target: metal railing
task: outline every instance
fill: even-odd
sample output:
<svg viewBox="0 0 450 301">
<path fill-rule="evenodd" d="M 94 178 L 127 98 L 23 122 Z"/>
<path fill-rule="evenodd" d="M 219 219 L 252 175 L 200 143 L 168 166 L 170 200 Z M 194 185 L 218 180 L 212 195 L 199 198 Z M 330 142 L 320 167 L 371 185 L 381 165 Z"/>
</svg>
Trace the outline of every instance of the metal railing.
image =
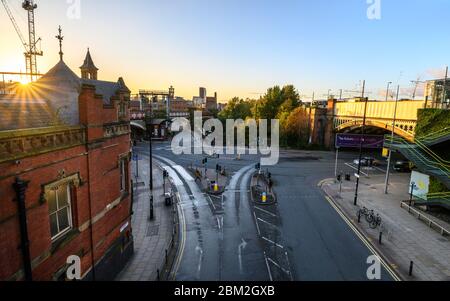
<svg viewBox="0 0 450 301">
<path fill-rule="evenodd" d="M 445 236 L 449 236 L 450 234 L 450 230 L 447 229 L 442 226 L 436 222 L 432 220 L 418 210 L 409 205 L 409 202 L 405 201 L 401 203 L 401 208 L 405 209 L 411 214 L 415 216 L 420 220 L 424 222 L 431 228 L 438 231 L 441 235 Z"/>
<path fill-rule="evenodd" d="M 446 127 L 446 128 L 440 130 L 423 136 L 417 137 L 416 140 L 419 140 L 425 144 L 432 143 L 437 140 L 438 140 L 443 137 L 448 136 L 450 135 L 450 127 Z"/>
<path fill-rule="evenodd" d="M 399 149 L 408 150 L 412 156 L 416 157 L 420 162 L 428 167 L 435 168 L 443 171 L 444 173 L 449 174 L 450 172 L 450 161 L 449 163 L 445 160 L 440 157 L 432 151 L 427 147 L 424 147 L 419 144 L 412 144 L 406 141 L 402 138 L 396 137 L 395 136 L 393 140 L 391 136 L 388 136 L 385 140 L 385 145 L 395 147 Z M 423 155 L 428 153 L 429 157 Z M 413 163 L 418 163 L 417 161 Z"/>
</svg>

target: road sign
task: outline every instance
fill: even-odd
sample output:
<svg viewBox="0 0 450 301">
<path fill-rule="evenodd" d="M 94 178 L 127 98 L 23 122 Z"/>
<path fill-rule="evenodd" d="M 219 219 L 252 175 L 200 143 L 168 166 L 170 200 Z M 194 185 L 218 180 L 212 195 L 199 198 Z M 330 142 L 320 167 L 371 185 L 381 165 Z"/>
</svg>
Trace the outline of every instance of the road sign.
<svg viewBox="0 0 450 301">
<path fill-rule="evenodd" d="M 430 177 L 431 176 L 414 171 L 413 171 L 411 175 L 411 178 L 409 191 L 411 194 L 411 190 L 413 190 L 412 192 L 413 196 L 420 198 L 424 200 L 427 200 L 427 196 L 429 192 L 430 181 Z"/>
<path fill-rule="evenodd" d="M 383 148 L 384 142 L 384 136 L 374 135 L 364 135 L 364 136 L 356 134 L 336 134 L 336 148 L 342 147 L 359 148 L 361 144 L 361 140 L 363 140 L 363 148 L 374 149 L 379 149 Z"/>
</svg>

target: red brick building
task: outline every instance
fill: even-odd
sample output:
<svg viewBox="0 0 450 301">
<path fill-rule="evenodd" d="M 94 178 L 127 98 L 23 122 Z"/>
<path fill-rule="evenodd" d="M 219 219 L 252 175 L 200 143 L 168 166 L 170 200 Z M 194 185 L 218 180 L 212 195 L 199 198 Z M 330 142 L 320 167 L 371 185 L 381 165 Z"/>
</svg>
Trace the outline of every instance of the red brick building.
<svg viewBox="0 0 450 301">
<path fill-rule="evenodd" d="M 113 278 L 121 269 L 134 250 L 130 224 L 131 209 L 130 186 L 130 131 L 129 110 L 130 92 L 121 78 L 116 82 L 97 81 L 97 70 L 88 51 L 85 62 L 81 68 L 82 78 L 78 77 L 62 60 L 38 81 L 23 87 L 13 95 L 0 95 L 0 280 L 64 280 L 68 266 L 67 257 L 74 255 L 81 259 L 81 274 L 83 279 L 108 280 Z"/>
</svg>

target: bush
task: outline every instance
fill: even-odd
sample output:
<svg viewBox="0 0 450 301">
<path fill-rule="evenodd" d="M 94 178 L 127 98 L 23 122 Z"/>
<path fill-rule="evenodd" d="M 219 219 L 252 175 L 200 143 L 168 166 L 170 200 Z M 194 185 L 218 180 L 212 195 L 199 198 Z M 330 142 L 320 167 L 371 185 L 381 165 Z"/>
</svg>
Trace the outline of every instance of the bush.
<svg viewBox="0 0 450 301">
<path fill-rule="evenodd" d="M 450 110 L 436 109 L 420 109 L 418 112 L 418 119 L 416 128 L 415 133 L 417 138 L 445 129 L 450 127 Z"/>
</svg>

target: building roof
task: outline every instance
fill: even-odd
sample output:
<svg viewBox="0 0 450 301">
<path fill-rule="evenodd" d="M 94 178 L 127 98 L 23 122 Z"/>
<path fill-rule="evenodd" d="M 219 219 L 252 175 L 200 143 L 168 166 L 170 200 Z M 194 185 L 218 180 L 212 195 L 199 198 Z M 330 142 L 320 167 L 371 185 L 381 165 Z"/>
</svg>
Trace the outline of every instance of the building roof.
<svg viewBox="0 0 450 301">
<path fill-rule="evenodd" d="M 83 64 L 80 68 L 80 69 L 93 70 L 99 70 L 95 65 L 93 61 L 90 53 L 89 48 L 88 48 L 86 56 Z"/>
<path fill-rule="evenodd" d="M 49 105 L 47 101 L 43 100 L 31 99 L 23 96 L 13 95 L 7 95 L 9 96 L 0 97 L 0 131 L 16 130 L 21 129 L 36 128 L 40 128 L 53 126 L 61 124 L 55 113 Z"/>
<path fill-rule="evenodd" d="M 72 90 L 74 89 L 80 92 L 80 78 L 67 66 L 63 60 L 60 60 L 57 64 L 33 84 L 33 86 L 42 87 L 46 86 L 54 88 L 55 86 L 67 88 Z"/>
<path fill-rule="evenodd" d="M 81 79 L 65 64 L 61 59 L 57 64 L 38 80 L 17 91 L 15 95 L 0 95 L 0 131 L 8 130 L 46 127 L 54 125 L 79 125 L 79 113 L 78 100 L 82 84 L 88 84 L 94 86 L 96 90 L 96 94 L 102 95 L 105 104 L 110 104 L 111 97 L 121 92 L 129 92 L 122 78 L 115 82 Z"/>
</svg>

